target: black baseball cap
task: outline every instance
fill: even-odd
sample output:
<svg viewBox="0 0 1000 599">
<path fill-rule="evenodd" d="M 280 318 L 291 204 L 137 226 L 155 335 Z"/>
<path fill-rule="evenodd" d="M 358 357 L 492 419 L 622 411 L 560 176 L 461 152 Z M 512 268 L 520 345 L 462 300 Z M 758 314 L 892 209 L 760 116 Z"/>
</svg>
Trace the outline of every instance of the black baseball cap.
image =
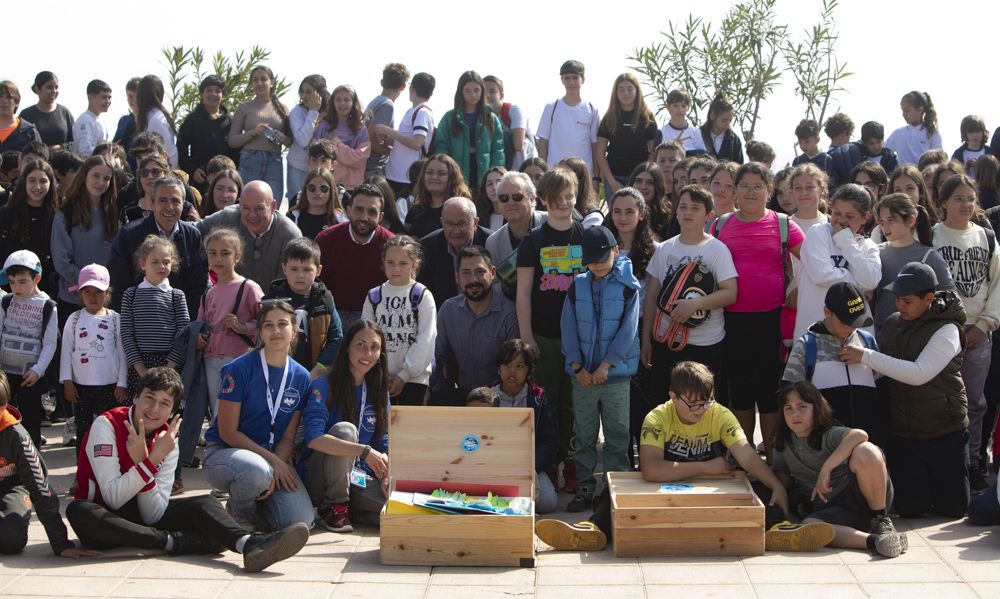
<svg viewBox="0 0 1000 599">
<path fill-rule="evenodd" d="M 931 290 L 935 290 L 938 285 L 938 280 L 933 268 L 921 262 L 909 262 L 901 269 L 895 281 L 885 287 L 892 291 L 896 297 L 914 295 Z"/>
<path fill-rule="evenodd" d="M 584 231 L 582 242 L 582 265 L 586 266 L 593 263 L 599 263 L 607 261 L 612 250 L 617 244 L 615 237 L 608 229 L 602 226 L 594 226 Z"/>
<path fill-rule="evenodd" d="M 855 285 L 845 282 L 839 282 L 831 286 L 828 290 L 825 297 L 825 305 L 844 325 L 854 328 L 871 326 L 874 322 L 862 292 Z"/>
</svg>

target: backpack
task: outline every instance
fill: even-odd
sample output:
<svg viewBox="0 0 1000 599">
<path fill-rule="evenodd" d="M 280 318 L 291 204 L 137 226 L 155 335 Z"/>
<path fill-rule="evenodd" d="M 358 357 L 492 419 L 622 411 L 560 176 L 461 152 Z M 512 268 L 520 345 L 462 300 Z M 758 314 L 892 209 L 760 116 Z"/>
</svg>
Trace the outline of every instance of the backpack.
<svg viewBox="0 0 1000 599">
<path fill-rule="evenodd" d="M 684 322 L 670 321 L 669 327 L 663 327 L 663 318 L 670 315 L 673 306 L 678 300 L 688 298 L 693 295 L 704 297 L 715 292 L 717 288 L 714 276 L 708 267 L 697 261 L 687 263 L 675 272 L 668 283 L 662 287 L 657 302 L 657 311 L 653 328 L 653 336 L 656 341 L 666 344 L 671 351 L 680 351 L 686 346 L 690 329 L 699 326 L 709 317 L 710 311 L 696 312 Z"/>
<path fill-rule="evenodd" d="M 423 284 L 417 282 L 412 285 L 408 294 L 414 325 L 418 325 L 419 313 L 419 306 L 427 289 Z M 382 293 L 381 284 L 369 290 L 367 298 L 372 305 L 373 313 L 382 300 Z"/>
<path fill-rule="evenodd" d="M 420 148 L 420 159 L 431 153 L 428 151 L 433 148 L 437 128 L 432 126 L 432 131 L 428 132 L 427 136 Z M 414 125 L 418 114 L 421 109 L 430 109 L 426 103 L 421 103 L 415 107 L 411 116 L 411 130 Z"/>
<path fill-rule="evenodd" d="M 513 139 L 512 134 L 510 112 L 512 104 L 504 102 L 499 113 L 494 112 L 500 119 L 502 128 L 505 156 L 505 167 L 509 170 L 518 166 L 512 164 L 515 152 L 513 145 Z"/>
<path fill-rule="evenodd" d="M 817 361 L 817 340 L 816 335 L 807 330 L 802 337 L 805 347 L 805 356 L 804 363 L 806 380 L 811 382 L 815 369 Z M 857 329 L 857 332 L 864 342 L 866 347 L 869 349 L 877 351 L 878 347 L 875 338 L 868 332 L 862 329 Z"/>
<path fill-rule="evenodd" d="M 46 299 L 43 309 L 42 322 L 42 335 L 44 336 L 45 331 L 50 320 L 54 309 L 56 308 L 56 302 L 50 299 Z M 10 293 L 0 298 L 0 305 L 5 313 L 9 311 L 9 308 L 14 298 L 14 294 Z"/>
<path fill-rule="evenodd" d="M 245 278 L 238 289 L 233 308 L 230 312 L 237 315 L 248 279 Z M 233 332 L 240 338 L 251 348 L 256 348 L 256 342 L 246 334 L 238 333 Z M 201 296 L 201 307 L 202 311 L 205 311 L 205 299 L 207 295 L 207 292 Z"/>
<path fill-rule="evenodd" d="M 788 215 L 778 212 L 774 212 L 777 216 L 779 229 L 779 235 L 781 247 L 783 282 L 784 291 L 786 296 L 793 278 L 792 265 L 788 249 L 790 225 Z M 722 229 L 736 212 L 732 212 L 721 216 L 716 219 L 714 233 L 715 238 L 720 238 Z"/>
</svg>

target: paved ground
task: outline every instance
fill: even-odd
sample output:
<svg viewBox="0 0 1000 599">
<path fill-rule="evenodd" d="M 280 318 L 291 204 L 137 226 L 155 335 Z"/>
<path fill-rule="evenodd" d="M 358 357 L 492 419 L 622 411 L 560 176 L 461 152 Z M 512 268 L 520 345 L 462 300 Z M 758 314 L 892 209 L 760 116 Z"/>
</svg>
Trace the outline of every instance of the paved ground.
<svg viewBox="0 0 1000 599">
<path fill-rule="evenodd" d="M 610 549 L 597 553 L 554 552 L 539 541 L 536 569 L 413 567 L 382 567 L 378 562 L 379 538 L 374 528 L 345 535 L 316 531 L 301 554 L 260 574 L 248 575 L 240 570 L 240 556 L 231 553 L 212 558 L 169 558 L 156 552 L 140 559 L 135 551 L 111 551 L 99 559 L 78 561 L 52 558 L 41 524 L 33 519 L 28 549 L 20 556 L 4 556 L 0 562 L 0 597 L 93 597 L 287 599 L 336 598 L 392 599 L 549 597 L 615 599 L 676 596 L 741 598 L 746 597 L 805 597 L 809 599 L 869 597 L 1000 598 L 1000 528 L 973 528 L 963 521 L 926 520 L 897 522 L 898 527 L 909 531 L 910 551 L 894 561 L 874 558 L 861 552 L 827 550 L 809 554 L 776 554 L 744 558 L 614 558 Z M 58 489 L 69 488 L 74 449 L 50 445 L 43 452 Z M 189 493 L 205 492 L 206 486 L 198 471 L 185 471 Z M 58 431 L 52 427 L 43 433 L 57 443 Z M 561 513 L 556 516 L 572 521 L 571 514 Z"/>
</svg>

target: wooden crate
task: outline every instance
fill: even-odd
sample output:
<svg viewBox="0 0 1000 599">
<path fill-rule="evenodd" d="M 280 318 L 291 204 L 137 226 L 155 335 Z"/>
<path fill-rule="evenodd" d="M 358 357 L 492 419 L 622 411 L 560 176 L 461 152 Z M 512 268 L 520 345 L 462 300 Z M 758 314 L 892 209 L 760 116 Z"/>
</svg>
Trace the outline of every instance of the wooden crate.
<svg viewBox="0 0 1000 599">
<path fill-rule="evenodd" d="M 614 555 L 621 557 L 660 555 L 761 555 L 764 551 L 764 506 L 753 491 L 745 475 L 738 473 L 728 476 L 696 478 L 678 482 L 693 487 L 678 491 L 661 491 L 662 483 L 645 482 L 640 473 L 611 472 L 607 475 L 611 493 L 614 546 Z"/>
<path fill-rule="evenodd" d="M 534 414 L 531 408 L 481 408 L 393 406 L 390 413 L 389 446 L 391 490 L 428 493 L 437 488 L 483 496 L 488 489 L 496 495 L 534 497 Z M 388 514 L 384 508 L 380 520 L 380 562 L 391 565 L 449 565 L 534 567 L 534 516 L 476 515 Z"/>
</svg>

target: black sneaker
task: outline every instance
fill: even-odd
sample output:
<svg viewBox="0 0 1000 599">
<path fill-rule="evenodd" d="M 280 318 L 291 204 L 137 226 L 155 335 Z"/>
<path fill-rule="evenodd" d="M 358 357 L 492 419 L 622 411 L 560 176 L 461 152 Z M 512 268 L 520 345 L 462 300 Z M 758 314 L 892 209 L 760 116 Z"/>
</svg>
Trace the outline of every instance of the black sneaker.
<svg viewBox="0 0 1000 599">
<path fill-rule="evenodd" d="M 891 519 L 887 514 L 879 514 L 872 517 L 870 521 L 870 527 L 869 532 L 876 535 L 876 536 L 884 534 L 895 533 L 897 532 Z"/>
<path fill-rule="evenodd" d="M 169 554 L 173 556 L 184 555 L 205 555 L 221 553 L 226 549 L 208 540 L 202 533 L 195 531 L 178 531 L 169 533 L 173 538 L 173 546 Z"/>
<path fill-rule="evenodd" d="M 569 512 L 582 512 L 592 507 L 593 499 L 593 494 L 587 486 L 578 486 L 576 493 L 565 509 Z"/>
<path fill-rule="evenodd" d="M 300 551 L 309 539 L 309 527 L 304 523 L 297 523 L 272 533 L 255 533 L 247 540 L 243 549 L 244 563 L 244 569 L 248 572 L 260 572 L 275 563 L 293 556 Z"/>
<path fill-rule="evenodd" d="M 895 532 L 877 535 L 875 539 L 875 552 L 879 555 L 891 558 L 897 557 L 908 550 L 908 541 L 905 533 Z"/>
<path fill-rule="evenodd" d="M 988 479 L 988 472 L 985 466 L 981 462 L 970 468 L 970 473 L 969 477 L 971 489 L 973 493 L 979 493 L 989 488 L 990 486 Z"/>
</svg>

